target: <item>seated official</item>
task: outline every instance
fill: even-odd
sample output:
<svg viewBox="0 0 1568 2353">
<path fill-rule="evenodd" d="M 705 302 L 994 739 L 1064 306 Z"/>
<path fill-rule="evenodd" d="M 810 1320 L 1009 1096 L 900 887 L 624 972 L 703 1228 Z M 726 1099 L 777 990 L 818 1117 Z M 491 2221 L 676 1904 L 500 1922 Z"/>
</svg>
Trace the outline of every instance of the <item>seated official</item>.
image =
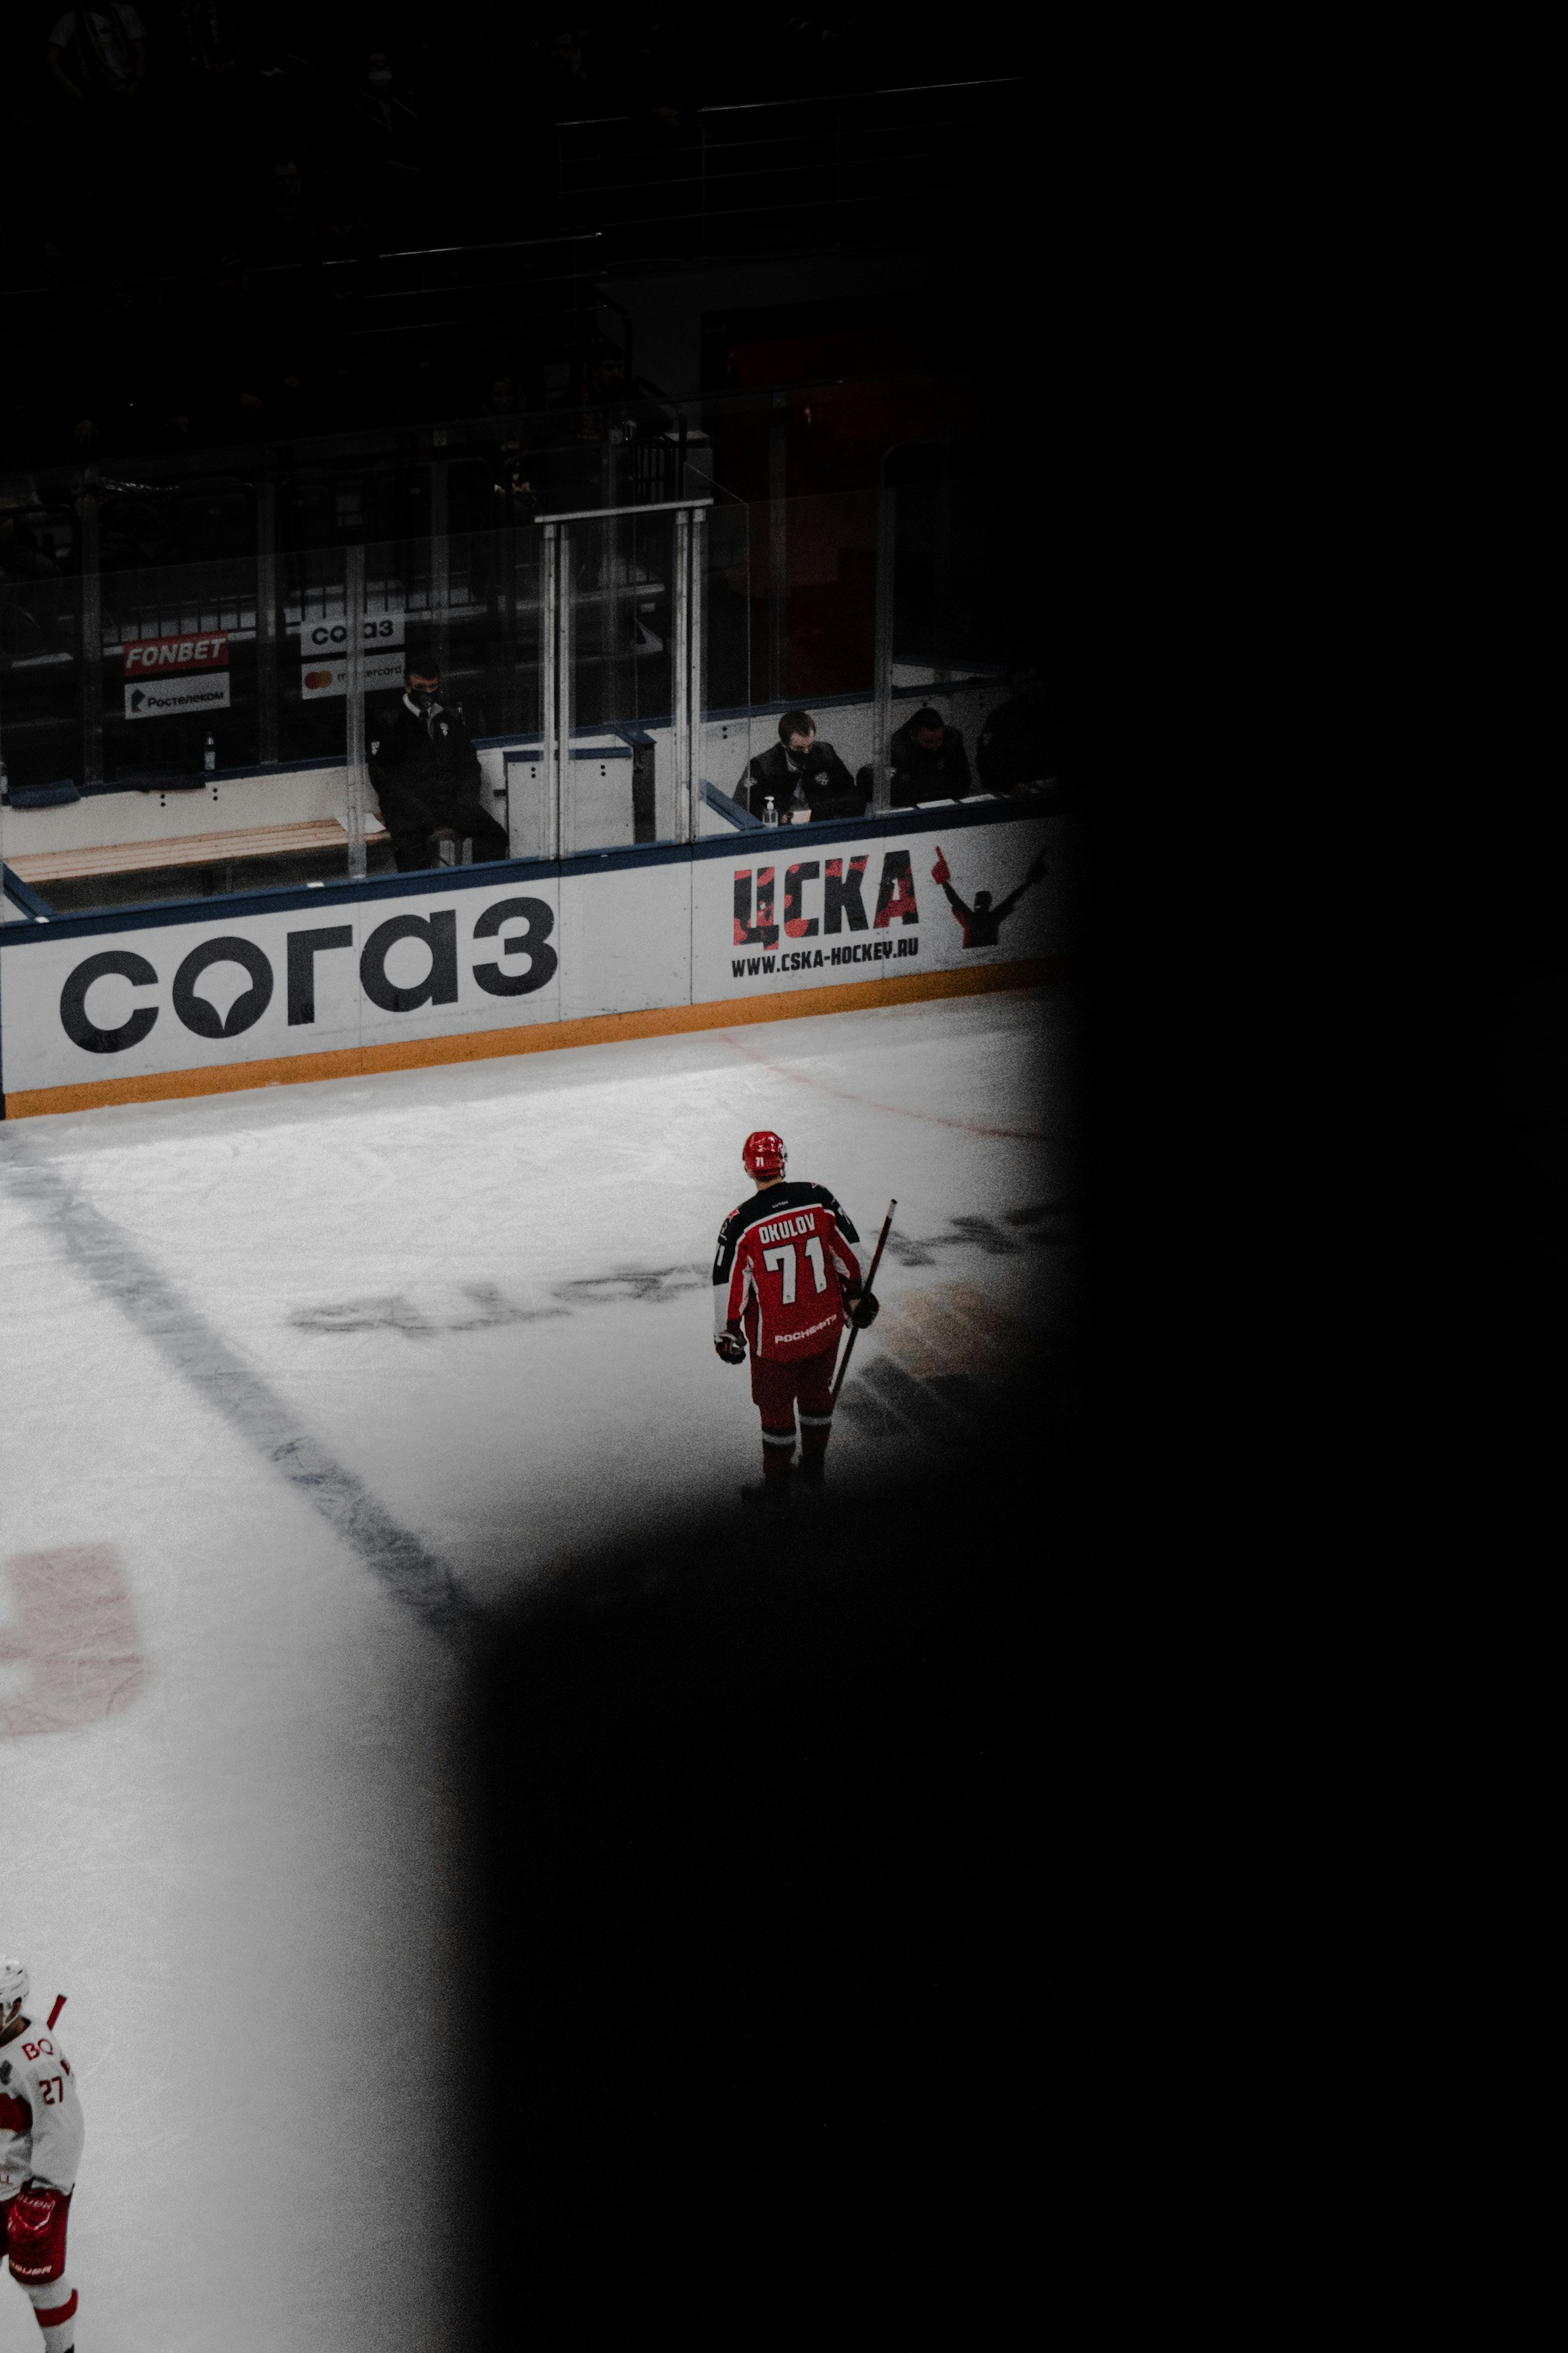
<svg viewBox="0 0 1568 2353">
<path fill-rule="evenodd" d="M 830 744 L 817 743 L 815 722 L 809 713 L 797 710 L 784 712 L 778 722 L 779 744 L 751 761 L 733 796 L 754 818 L 763 818 L 766 801 L 772 797 L 779 823 L 863 815 L 868 800 Z"/>
<path fill-rule="evenodd" d="M 471 839 L 475 863 L 503 860 L 510 854 L 507 832 L 481 805 L 479 761 L 460 714 L 441 701 L 439 668 L 433 659 L 410 657 L 402 699 L 374 716 L 369 728 L 370 777 L 400 871 L 416 871 L 440 865 L 442 842 L 454 843 L 453 862 L 460 862 L 462 841 Z"/>
<path fill-rule="evenodd" d="M 992 793 L 1015 793 L 1035 786 L 1056 785 L 1061 780 L 1061 759 L 1057 728 L 1048 711 L 1045 681 L 1039 669 L 1032 664 L 1008 671 L 1010 699 L 997 707 L 985 721 L 978 742 L 975 764 L 982 785 Z"/>
<path fill-rule="evenodd" d="M 920 710 L 892 735 L 889 750 L 891 806 L 909 807 L 920 802 L 966 797 L 972 787 L 969 764 L 959 732 L 945 723 L 940 712 L 929 706 Z"/>
</svg>

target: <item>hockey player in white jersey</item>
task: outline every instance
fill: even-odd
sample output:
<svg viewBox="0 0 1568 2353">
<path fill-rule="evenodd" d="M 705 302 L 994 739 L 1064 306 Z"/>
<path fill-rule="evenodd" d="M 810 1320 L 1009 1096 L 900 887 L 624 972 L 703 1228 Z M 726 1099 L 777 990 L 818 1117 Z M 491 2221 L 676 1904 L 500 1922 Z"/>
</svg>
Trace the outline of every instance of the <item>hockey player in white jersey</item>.
<svg viewBox="0 0 1568 2353">
<path fill-rule="evenodd" d="M 66 2274 L 66 2238 L 70 2201 L 84 2138 L 84 2125 L 74 2074 L 52 2029 L 40 2027 L 24 2012 L 29 1991 L 28 1975 L 19 1962 L 0 1957 L 0 2258 L 8 2258 L 11 2274 L 32 2304 L 42 2335 L 43 2353 L 73 2353 L 78 2297 Z"/>
</svg>

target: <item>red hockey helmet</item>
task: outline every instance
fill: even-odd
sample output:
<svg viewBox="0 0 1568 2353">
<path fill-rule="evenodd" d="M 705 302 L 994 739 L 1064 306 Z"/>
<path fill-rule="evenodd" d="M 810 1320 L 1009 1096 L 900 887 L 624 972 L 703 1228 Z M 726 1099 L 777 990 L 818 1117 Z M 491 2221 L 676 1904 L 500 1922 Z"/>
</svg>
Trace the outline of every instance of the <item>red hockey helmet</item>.
<svg viewBox="0 0 1568 2353">
<path fill-rule="evenodd" d="M 777 1176 L 782 1174 L 786 1164 L 787 1155 L 782 1138 L 773 1131 L 756 1131 L 748 1136 L 742 1149 L 742 1166 L 752 1176 Z"/>
</svg>

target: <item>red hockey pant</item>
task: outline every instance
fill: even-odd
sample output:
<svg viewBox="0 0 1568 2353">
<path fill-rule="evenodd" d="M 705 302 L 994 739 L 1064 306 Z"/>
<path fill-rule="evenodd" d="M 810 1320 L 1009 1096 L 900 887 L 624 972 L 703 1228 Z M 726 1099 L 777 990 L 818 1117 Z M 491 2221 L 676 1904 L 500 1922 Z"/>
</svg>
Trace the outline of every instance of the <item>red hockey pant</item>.
<svg viewBox="0 0 1568 2353">
<path fill-rule="evenodd" d="M 16 2248 L 8 2226 L 11 2200 L 0 2202 L 0 2261 L 9 2255 L 14 2276 L 20 2262 L 23 2268 L 17 2282 L 28 2297 L 43 2334 L 43 2353 L 55 2353 L 71 2343 L 78 2304 L 77 2294 L 65 2275 L 69 2197 L 58 2201 L 52 2225 L 46 2240 L 26 2240 L 25 2251 Z"/>
<path fill-rule="evenodd" d="M 784 1477 L 791 1470 L 796 1437 L 795 1407 L 799 1403 L 800 1441 L 803 1458 L 820 1457 L 827 1448 L 832 1419 L 832 1386 L 837 1351 L 837 1341 L 829 1348 L 797 1362 L 781 1361 L 753 1354 L 751 1362 L 752 1394 L 761 1414 L 764 1477 Z"/>
</svg>

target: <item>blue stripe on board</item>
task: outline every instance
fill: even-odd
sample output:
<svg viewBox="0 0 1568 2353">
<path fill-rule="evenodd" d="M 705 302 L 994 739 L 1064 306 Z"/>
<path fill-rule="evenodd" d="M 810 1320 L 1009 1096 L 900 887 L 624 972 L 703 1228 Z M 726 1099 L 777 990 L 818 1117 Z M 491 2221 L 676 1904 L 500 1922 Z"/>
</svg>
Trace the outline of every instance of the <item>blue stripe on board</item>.
<svg viewBox="0 0 1568 2353">
<path fill-rule="evenodd" d="M 9 866 L 0 868 L 0 884 L 5 895 L 29 916 L 49 920 L 53 913 L 47 902 L 18 877 Z"/>
<path fill-rule="evenodd" d="M 71 939 L 196 923 L 217 923 L 247 916 L 496 887 L 513 881 L 543 881 L 565 873 L 733 857 L 742 846 L 751 855 L 761 846 L 748 834 L 743 845 L 734 833 L 689 843 L 663 842 L 578 854 L 564 860 L 531 858 L 376 877 L 356 883 L 342 879 L 315 886 L 280 885 L 227 896 L 201 897 L 52 916 L 47 924 L 16 923 L 0 926 L 0 945 L 7 949 L 63 937 Z M 757 828 L 782 846 L 785 839 L 801 847 L 860 842 L 873 845 L 891 836 L 927 835 L 1062 815 L 1042 800 L 1025 804 L 1012 799 L 987 803 L 961 802 L 941 808 L 891 811 L 882 818 L 843 818 L 801 828 Z"/>
<path fill-rule="evenodd" d="M 296 884 L 264 887 L 244 893 L 200 897 L 53 916 L 47 925 L 6 925 L 0 944 L 9 946 L 12 931 L 37 939 L 74 938 L 204 922 L 220 923 L 266 913 L 286 913 L 415 895 L 439 895 L 509 881 L 552 879 L 557 870 L 557 860 L 529 859 L 374 877 L 359 883 L 333 880 L 314 887 Z"/>
<path fill-rule="evenodd" d="M 816 821 L 805 828 L 781 827 L 762 829 L 781 847 L 785 840 L 802 845 L 837 844 L 859 840 L 874 843 L 892 836 L 936 833 L 998 823 L 1015 823 L 1059 814 L 1043 801 L 1024 803 L 1012 799 L 977 804 L 963 801 L 943 807 L 889 811 L 885 816 Z M 741 845 L 734 837 L 714 837 L 682 847 L 695 860 L 734 856 Z M 749 835 L 743 845 L 748 855 L 759 847 Z"/>
</svg>

